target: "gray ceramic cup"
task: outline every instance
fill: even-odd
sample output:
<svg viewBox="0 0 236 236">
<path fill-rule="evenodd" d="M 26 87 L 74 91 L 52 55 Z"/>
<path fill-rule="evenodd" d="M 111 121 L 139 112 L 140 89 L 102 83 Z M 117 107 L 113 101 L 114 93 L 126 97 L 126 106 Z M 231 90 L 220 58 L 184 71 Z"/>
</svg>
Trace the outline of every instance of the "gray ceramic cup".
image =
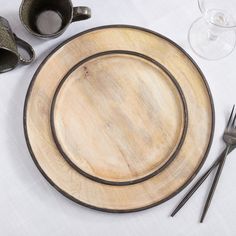
<svg viewBox="0 0 236 236">
<path fill-rule="evenodd" d="M 27 43 L 21 39 L 16 36 L 12 31 L 8 21 L 4 18 L 0 16 L 0 73 L 6 72 L 11 70 L 15 68 L 18 64 L 30 64 L 33 60 L 35 56 L 35 54 L 33 48 Z M 21 56 L 18 50 L 17 46 L 19 46 L 25 50 L 28 53 L 29 57 L 28 59 Z"/>
<path fill-rule="evenodd" d="M 23 0 L 20 7 L 19 13 L 21 21 L 26 29 L 31 33 L 36 36 L 42 38 L 54 38 L 60 36 L 67 28 L 72 22 L 78 21 L 85 20 L 91 17 L 91 12 L 90 8 L 86 7 L 73 7 L 71 0 Z"/>
</svg>

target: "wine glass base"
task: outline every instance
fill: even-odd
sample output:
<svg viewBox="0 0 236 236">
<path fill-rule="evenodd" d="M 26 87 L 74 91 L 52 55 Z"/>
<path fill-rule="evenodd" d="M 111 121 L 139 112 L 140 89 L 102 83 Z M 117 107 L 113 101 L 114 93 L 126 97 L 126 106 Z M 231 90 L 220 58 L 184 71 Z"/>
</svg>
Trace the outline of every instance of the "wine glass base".
<svg viewBox="0 0 236 236">
<path fill-rule="evenodd" d="M 199 18 L 192 24 L 189 31 L 188 38 L 190 45 L 193 51 L 199 56 L 205 59 L 210 60 L 217 60 L 223 58 L 227 56 L 234 50 L 236 43 L 236 35 L 234 30 L 225 30 L 221 32 L 216 35 L 212 35 L 210 31 L 210 26 L 208 22 L 203 18 Z"/>
</svg>

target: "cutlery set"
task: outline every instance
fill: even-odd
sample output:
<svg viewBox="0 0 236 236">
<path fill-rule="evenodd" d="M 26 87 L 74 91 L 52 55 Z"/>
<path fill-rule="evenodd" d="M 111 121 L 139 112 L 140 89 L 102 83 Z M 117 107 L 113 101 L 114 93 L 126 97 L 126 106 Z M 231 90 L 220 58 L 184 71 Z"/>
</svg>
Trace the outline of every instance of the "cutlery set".
<svg viewBox="0 0 236 236">
<path fill-rule="evenodd" d="M 225 161 L 228 154 L 235 148 L 236 142 L 236 123 L 235 125 L 236 117 L 236 113 L 234 116 L 234 112 L 235 106 L 233 106 L 228 122 L 223 135 L 223 139 L 226 144 L 226 148 L 225 149 L 222 153 L 205 173 L 206 174 L 202 175 L 196 183 L 190 190 L 176 208 L 171 215 L 173 217 L 184 205 L 191 197 L 197 190 L 215 168 L 217 168 L 217 172 L 216 173 L 210 190 L 204 208 L 200 221 L 201 222 L 203 222 L 211 202 L 214 193 L 224 166 Z"/>
</svg>

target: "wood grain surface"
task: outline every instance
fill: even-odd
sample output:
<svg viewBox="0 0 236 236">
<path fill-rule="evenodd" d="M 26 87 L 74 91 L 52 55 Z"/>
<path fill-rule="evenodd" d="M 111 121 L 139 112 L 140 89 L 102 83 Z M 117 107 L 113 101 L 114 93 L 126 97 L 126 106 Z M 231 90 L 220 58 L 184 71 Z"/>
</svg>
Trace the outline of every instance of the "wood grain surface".
<svg viewBox="0 0 236 236">
<path fill-rule="evenodd" d="M 176 83 L 172 77 L 156 64 L 141 57 L 124 52 L 110 51 L 87 59 L 64 78 L 57 91 L 53 102 L 52 115 L 53 134 L 59 149 L 67 160 L 83 174 L 101 182 L 120 185 L 137 183 L 154 175 L 174 156 L 181 147 L 180 143 L 183 139 L 187 117 L 186 108 Z"/>
<path fill-rule="evenodd" d="M 53 186 L 67 197 L 83 205 L 104 211 L 117 212 L 125 212 L 141 210 L 162 203 L 180 191 L 195 175 L 203 163 L 209 150 L 211 144 L 214 127 L 214 110 L 211 95 L 201 72 L 191 59 L 174 43 L 162 36 L 144 29 L 128 26 L 108 26 L 88 31 L 72 38 L 54 51 L 44 62 L 37 71 L 29 88 L 26 100 L 24 114 L 24 124 L 27 143 L 33 159 L 41 172 Z M 135 51 L 150 56 L 165 66 L 177 80 L 183 91 L 187 102 L 189 119 L 189 125 L 184 143 L 179 153 L 169 166 L 156 176 L 138 184 L 123 186 L 115 186 L 98 183 L 80 174 L 67 163 L 58 150 L 53 139 L 50 124 L 50 112 L 52 99 L 58 85 L 67 72 L 80 61 L 91 55 L 104 51 L 117 49 Z"/>
</svg>

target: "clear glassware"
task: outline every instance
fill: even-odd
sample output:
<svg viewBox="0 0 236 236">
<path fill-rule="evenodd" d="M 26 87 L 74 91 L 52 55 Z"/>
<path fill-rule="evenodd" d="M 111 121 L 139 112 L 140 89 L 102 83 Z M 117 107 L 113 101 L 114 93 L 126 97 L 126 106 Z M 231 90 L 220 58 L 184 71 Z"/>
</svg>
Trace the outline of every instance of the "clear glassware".
<svg viewBox="0 0 236 236">
<path fill-rule="evenodd" d="M 202 17 L 198 18 L 191 26 L 189 31 L 188 38 L 190 44 L 194 52 L 201 57 L 205 59 L 211 60 L 215 60 L 220 59 L 228 55 L 232 52 L 235 47 L 236 43 L 236 35 L 235 31 L 236 27 L 236 0 L 198 0 L 198 5 L 200 10 L 202 14 Z"/>
</svg>

